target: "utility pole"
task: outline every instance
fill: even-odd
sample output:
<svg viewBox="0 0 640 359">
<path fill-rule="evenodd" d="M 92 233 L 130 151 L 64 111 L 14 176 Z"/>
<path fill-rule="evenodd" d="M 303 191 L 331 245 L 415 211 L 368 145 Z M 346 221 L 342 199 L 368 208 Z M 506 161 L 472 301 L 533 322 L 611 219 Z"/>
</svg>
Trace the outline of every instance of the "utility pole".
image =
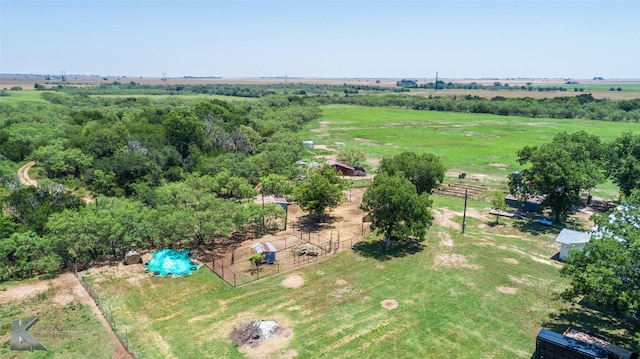
<svg viewBox="0 0 640 359">
<path fill-rule="evenodd" d="M 467 200 L 468 191 L 469 190 L 465 189 L 465 193 L 464 208 L 463 216 L 462 229 L 462 234 L 466 233 L 465 232 L 466 222 L 466 218 Z"/>
<path fill-rule="evenodd" d="M 437 90 L 438 82 L 438 72 L 436 72 L 435 84 L 434 88 L 434 92 L 438 91 Z"/>
</svg>

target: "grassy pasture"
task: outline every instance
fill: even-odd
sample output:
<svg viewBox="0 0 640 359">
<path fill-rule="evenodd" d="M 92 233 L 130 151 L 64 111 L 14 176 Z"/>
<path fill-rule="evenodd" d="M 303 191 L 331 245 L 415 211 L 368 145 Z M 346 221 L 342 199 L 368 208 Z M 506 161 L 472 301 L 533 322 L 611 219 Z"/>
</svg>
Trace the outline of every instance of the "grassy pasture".
<svg viewBox="0 0 640 359">
<path fill-rule="evenodd" d="M 328 105 L 322 107 L 323 113 L 321 118 L 308 123 L 301 135 L 305 138 L 313 139 L 315 143 L 336 149 L 348 146 L 358 147 L 368 155 L 370 160 L 396 154 L 408 150 L 433 153 L 441 157 L 446 167 L 452 172 L 463 172 L 488 175 L 499 181 L 506 180 L 506 175 L 521 168 L 517 163 L 517 151 L 526 145 L 539 145 L 549 141 L 558 133 L 563 131 L 572 132 L 582 130 L 600 136 L 603 141 L 611 141 L 625 131 L 639 131 L 638 123 L 628 123 L 581 120 L 570 120 L 490 115 L 483 114 L 452 113 L 429 111 L 419 111 L 396 108 L 385 108 L 342 105 Z"/>
<path fill-rule="evenodd" d="M 68 289 L 63 289 L 49 285 L 45 290 L 33 296 L 29 296 L 19 301 L 3 301 L 0 307 L 0 358 L 30 358 L 34 359 L 43 358 L 110 358 L 115 349 L 109 340 L 107 332 L 95 316 L 90 307 L 75 300 L 69 301 L 65 298 L 69 296 Z M 36 315 L 40 320 L 29 331 L 38 341 L 46 347 L 48 351 L 10 351 L 11 321 L 19 319 L 23 320 Z M 17 283 L 8 282 L 0 284 L 0 294 L 16 285 L 22 286 L 39 283 L 35 278 Z"/>
<path fill-rule="evenodd" d="M 374 239 L 318 264 L 268 278 L 243 287 L 231 288 L 204 267 L 190 277 L 175 279 L 143 277 L 133 282 L 117 275 L 100 282 L 96 276 L 94 286 L 105 297 L 121 328 L 127 328 L 132 342 L 143 358 L 239 358 L 243 357 L 294 358 L 530 358 L 535 348 L 535 335 L 541 326 L 562 331 L 570 325 L 577 325 L 604 333 L 624 345 L 629 345 L 631 334 L 637 328 L 580 307 L 571 307 L 555 298 L 567 282 L 558 275 L 558 264 L 548 259 L 558 250 L 552 244 L 559 229 L 531 225 L 521 221 L 501 220 L 506 225 L 495 227 L 489 225 L 496 218 L 487 214 L 486 203 L 470 201 L 465 235 L 461 235 L 459 229 L 437 224 L 431 228 L 424 246 L 413 253 L 397 252 L 384 256 L 381 244 Z M 260 319 L 276 320 L 292 332 L 289 343 L 268 348 L 263 352 L 243 352 L 228 339 L 231 331 L 243 322 Z M 434 195 L 434 207 L 439 213 L 438 217 L 461 223 L 463 199 Z M 287 276 L 296 274 L 306 281 L 300 288 L 285 288 L 280 284 Z M 382 308 L 381 300 L 396 299 L 398 307 L 392 310 Z"/>
</svg>

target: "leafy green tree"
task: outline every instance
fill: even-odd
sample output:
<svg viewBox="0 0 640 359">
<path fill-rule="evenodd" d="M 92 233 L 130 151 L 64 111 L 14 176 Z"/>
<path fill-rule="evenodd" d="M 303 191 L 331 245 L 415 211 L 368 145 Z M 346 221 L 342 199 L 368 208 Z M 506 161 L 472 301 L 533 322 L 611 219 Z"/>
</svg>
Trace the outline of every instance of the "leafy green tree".
<svg viewBox="0 0 640 359">
<path fill-rule="evenodd" d="M 20 186 L 9 193 L 6 199 L 6 210 L 20 223 L 30 228 L 39 234 L 45 233 L 45 226 L 50 215 L 68 209 L 76 210 L 84 205 L 82 199 L 73 194 L 69 189 L 59 184 L 53 183 L 35 186 Z"/>
<path fill-rule="evenodd" d="M 497 192 L 494 192 L 491 198 L 491 208 L 497 211 L 505 211 L 509 209 L 509 206 L 506 204 L 505 199 L 505 194 L 499 191 L 495 191 Z M 499 224 L 499 220 L 500 216 L 496 213 L 496 224 Z"/>
<path fill-rule="evenodd" d="M 96 170 L 92 171 L 89 180 L 89 187 L 94 191 L 100 194 L 108 196 L 113 196 L 115 197 L 124 195 L 124 190 L 117 185 L 115 173 L 112 171 L 106 172 L 97 168 Z"/>
<path fill-rule="evenodd" d="M 83 263 L 103 259 L 107 257 L 111 260 L 118 260 L 123 258 L 127 251 L 137 248 L 151 248 L 156 238 L 160 235 L 155 219 L 154 210 L 137 201 L 107 197 L 98 197 L 94 204 L 85 207 L 78 211 L 65 211 L 52 215 L 47 223 L 48 235 L 55 244 L 56 252 L 69 265 L 75 263 Z"/>
<path fill-rule="evenodd" d="M 294 186 L 291 182 L 286 176 L 275 174 L 270 174 L 260 179 L 261 191 L 262 194 L 270 194 L 277 195 L 281 196 L 291 194 L 293 190 Z"/>
<path fill-rule="evenodd" d="M 204 121 L 198 119 L 196 115 L 191 111 L 184 108 L 179 108 L 171 111 L 167 116 L 163 124 L 165 131 L 167 140 L 172 144 L 181 155 L 185 158 L 189 155 L 189 149 L 192 144 L 198 149 L 202 149 L 204 145 Z"/>
<path fill-rule="evenodd" d="M 443 181 L 445 172 L 445 168 L 438 157 L 432 154 L 427 153 L 419 155 L 414 152 L 404 152 L 395 156 L 383 158 L 378 167 L 377 173 L 386 173 L 390 176 L 398 175 L 407 178 L 416 188 L 418 194 L 425 193 L 429 193 Z"/>
<path fill-rule="evenodd" d="M 337 156 L 337 160 L 348 164 L 352 166 L 358 166 L 363 164 L 366 159 L 366 154 L 362 150 L 355 148 L 346 148 L 339 151 Z"/>
<path fill-rule="evenodd" d="M 82 143 L 83 152 L 91 154 L 96 158 L 107 157 L 113 155 L 118 150 L 125 146 L 129 138 L 129 134 L 125 124 L 120 121 L 114 120 L 115 121 L 94 122 L 90 122 L 85 125 L 82 131 L 82 139 L 79 139 Z"/>
<path fill-rule="evenodd" d="M 303 183 L 293 190 L 293 194 L 297 202 L 302 209 L 312 214 L 324 215 L 327 209 L 335 208 L 340 202 L 342 198 L 342 191 L 345 185 L 343 181 L 336 174 L 334 170 L 331 166 L 325 165 L 311 174 Z"/>
<path fill-rule="evenodd" d="M 522 182 L 525 186 L 518 189 L 526 196 L 545 195 L 543 205 L 551 208 L 555 216 L 555 222 L 558 223 L 572 211 L 572 207 L 580 202 L 579 195 L 582 190 L 588 190 L 603 182 L 605 178 L 602 166 L 603 151 L 599 137 L 580 131 L 572 134 L 564 132 L 557 134 L 550 143 L 539 146 L 526 146 L 518 152 L 518 163 L 530 166 L 522 171 Z M 511 190 L 518 186 L 510 185 Z"/>
<path fill-rule="evenodd" d="M 117 151 L 112 156 L 103 158 L 97 161 L 95 165 L 95 170 L 101 170 L 104 175 L 109 175 L 113 174 L 116 185 L 123 190 L 129 196 L 133 191 L 133 184 L 143 182 L 155 185 L 159 184 L 161 176 L 161 169 L 149 156 L 134 152 L 125 147 Z M 99 180 L 101 177 L 92 176 L 93 179 Z M 106 181 L 111 179 L 104 177 L 102 179 Z"/>
<path fill-rule="evenodd" d="M 39 274 L 52 273 L 61 267 L 61 258 L 53 252 L 51 243 L 48 238 L 40 236 L 34 232 L 29 231 L 21 233 L 14 233 L 9 238 L 5 238 L 0 241 L 0 281 L 12 279 L 19 279 Z"/>
<path fill-rule="evenodd" d="M 233 176 L 226 170 L 215 175 L 212 180 L 212 188 L 218 197 L 230 199 L 234 199 L 239 202 L 243 199 L 251 198 L 258 194 L 258 191 L 252 186 L 248 182 L 245 178 Z"/>
<path fill-rule="evenodd" d="M 91 157 L 80 150 L 76 148 L 65 148 L 64 141 L 56 141 L 50 144 L 39 148 L 32 152 L 31 157 L 40 164 L 44 166 L 46 172 L 48 177 L 57 178 L 68 176 L 80 177 L 86 168 L 88 168 L 93 162 Z"/>
<path fill-rule="evenodd" d="M 625 196 L 629 196 L 634 189 L 640 189 L 640 135 L 634 134 L 630 132 L 625 132 L 611 143 L 605 146 L 606 150 L 606 172 L 608 176 L 612 178 L 613 182 L 619 186 L 620 190 Z"/>
<path fill-rule="evenodd" d="M 561 274 L 571 280 L 571 286 L 562 294 L 565 299 L 570 300 L 583 297 L 589 301 L 602 306 L 606 309 L 613 310 L 631 316 L 640 314 L 640 273 L 637 268 L 640 261 L 640 230 L 637 226 L 640 221 L 640 192 L 636 192 L 622 204 L 608 214 L 596 216 L 597 229 L 583 251 L 571 251 L 564 266 L 561 270 Z"/>
<path fill-rule="evenodd" d="M 361 207 L 372 219 L 371 225 L 373 230 L 384 235 L 386 239 L 385 246 L 385 252 L 390 251 L 393 237 L 415 236 L 424 241 L 426 230 L 432 225 L 432 216 L 430 210 L 432 203 L 426 192 L 418 194 L 414 185 L 406 178 L 399 176 L 390 176 L 386 173 L 381 173 L 376 176 L 365 192 Z"/>
<path fill-rule="evenodd" d="M 197 184 L 193 181 L 171 183 L 157 189 L 159 218 L 161 219 L 157 224 L 168 242 L 175 243 L 185 239 L 191 239 L 196 246 L 208 243 L 214 243 L 216 239 L 228 236 L 234 228 L 233 220 L 239 208 L 240 204 L 218 198 L 211 188 L 203 187 L 201 181 Z"/>
</svg>

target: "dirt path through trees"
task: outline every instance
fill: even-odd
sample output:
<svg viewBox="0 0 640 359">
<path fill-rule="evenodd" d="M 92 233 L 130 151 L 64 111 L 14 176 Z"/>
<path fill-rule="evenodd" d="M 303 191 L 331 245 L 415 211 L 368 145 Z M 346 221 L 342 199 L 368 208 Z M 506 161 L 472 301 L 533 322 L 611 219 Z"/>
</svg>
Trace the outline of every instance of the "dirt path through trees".
<svg viewBox="0 0 640 359">
<path fill-rule="evenodd" d="M 20 182 L 25 185 L 33 186 L 37 186 L 37 181 L 30 178 L 28 174 L 29 169 L 37 163 L 34 161 L 32 161 L 28 163 L 19 168 L 17 172 Z"/>
</svg>

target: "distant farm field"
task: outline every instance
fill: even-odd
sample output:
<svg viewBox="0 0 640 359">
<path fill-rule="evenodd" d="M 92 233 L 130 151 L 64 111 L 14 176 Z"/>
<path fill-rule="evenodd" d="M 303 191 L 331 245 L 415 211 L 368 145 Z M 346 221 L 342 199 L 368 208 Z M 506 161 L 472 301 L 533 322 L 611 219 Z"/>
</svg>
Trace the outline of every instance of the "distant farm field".
<svg viewBox="0 0 640 359">
<path fill-rule="evenodd" d="M 497 181 L 504 181 L 509 173 L 521 169 L 517 162 L 517 151 L 527 145 L 540 145 L 551 140 L 556 134 L 563 131 L 572 132 L 583 130 L 591 134 L 598 135 L 604 142 L 613 140 L 625 131 L 635 132 L 640 130 L 638 123 L 517 117 L 479 114 L 436 112 L 384 107 L 368 107 L 345 105 L 328 105 L 322 107 L 322 117 L 307 124 L 306 129 L 300 134 L 305 138 L 312 139 L 315 144 L 323 145 L 330 149 L 337 150 L 347 147 L 356 147 L 367 153 L 372 166 L 383 156 L 394 155 L 406 150 L 433 153 L 441 157 L 443 162 L 449 171 L 486 175 Z"/>
</svg>

